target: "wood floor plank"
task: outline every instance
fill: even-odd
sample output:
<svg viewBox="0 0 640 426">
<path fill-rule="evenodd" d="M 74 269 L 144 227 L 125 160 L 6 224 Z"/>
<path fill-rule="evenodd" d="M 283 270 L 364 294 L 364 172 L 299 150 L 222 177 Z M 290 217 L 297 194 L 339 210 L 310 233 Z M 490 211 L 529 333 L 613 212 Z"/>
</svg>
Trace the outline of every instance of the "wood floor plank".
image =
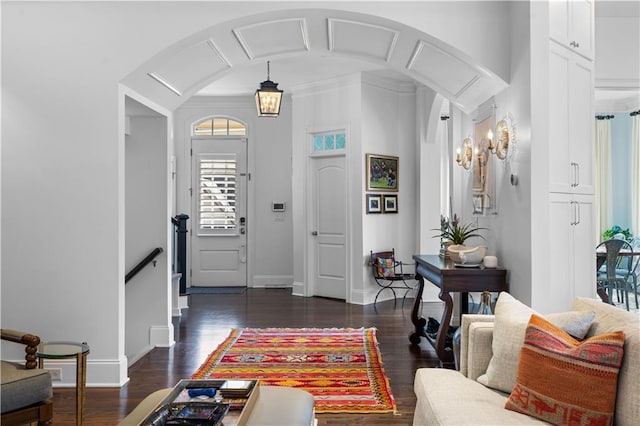
<svg viewBox="0 0 640 426">
<path fill-rule="evenodd" d="M 415 403 L 413 380 L 416 368 L 435 367 L 439 364 L 434 351 L 426 341 L 417 347 L 410 344 L 408 337 L 413 328 L 410 318 L 412 299 L 408 299 L 403 310 L 400 301 L 394 309 L 392 301 L 377 303 L 377 312 L 372 305 L 363 306 L 347 304 L 342 301 L 316 297 L 308 298 L 291 296 L 291 289 L 248 289 L 243 294 L 191 294 L 188 309 L 184 309 L 181 317 L 174 318 L 175 345 L 170 348 L 155 348 L 129 368 L 129 382 L 121 388 L 86 388 L 85 425 L 114 425 L 131 412 L 144 397 L 156 390 L 172 386 L 181 379 L 188 378 L 197 370 L 207 357 L 228 335 L 231 328 L 252 327 L 375 327 L 383 362 L 398 409 L 396 414 L 317 414 L 318 425 L 411 425 Z M 75 388 L 55 388 L 54 393 L 54 425 L 74 424 L 75 419 Z M 439 318 L 442 312 L 440 304 L 425 304 L 421 315 Z"/>
</svg>

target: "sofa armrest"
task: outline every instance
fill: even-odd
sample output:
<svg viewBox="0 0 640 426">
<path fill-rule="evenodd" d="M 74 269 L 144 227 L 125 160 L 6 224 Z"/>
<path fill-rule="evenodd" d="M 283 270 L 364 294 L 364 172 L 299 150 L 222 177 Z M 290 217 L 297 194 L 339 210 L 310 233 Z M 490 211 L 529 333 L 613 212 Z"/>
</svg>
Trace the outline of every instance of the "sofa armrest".
<svg viewBox="0 0 640 426">
<path fill-rule="evenodd" d="M 37 348 L 40 342 L 40 338 L 37 336 L 19 331 L 8 329 L 0 329 L 0 337 L 1 339 L 25 345 L 25 369 L 32 369 L 37 367 Z"/>
<path fill-rule="evenodd" d="M 481 368 L 485 358 L 487 358 L 484 367 L 485 371 L 492 354 L 492 349 L 491 345 L 493 330 L 494 315 L 464 314 L 462 317 L 460 351 L 460 372 L 466 377 L 476 379 L 468 374 L 472 373 L 480 375 L 485 373 L 483 372 L 478 374 L 478 370 Z M 481 323 L 485 328 L 481 335 L 478 330 Z M 473 335 L 470 334 L 470 326 L 476 324 L 471 330 Z M 490 335 L 485 335 L 490 328 Z M 474 365 L 471 365 L 470 361 L 474 361 Z"/>
<path fill-rule="evenodd" d="M 478 322 L 470 325 L 469 330 L 469 345 L 467 365 L 467 377 L 473 380 L 486 373 L 489 364 L 493 355 L 492 346 L 494 323 L 488 323 Z"/>
</svg>

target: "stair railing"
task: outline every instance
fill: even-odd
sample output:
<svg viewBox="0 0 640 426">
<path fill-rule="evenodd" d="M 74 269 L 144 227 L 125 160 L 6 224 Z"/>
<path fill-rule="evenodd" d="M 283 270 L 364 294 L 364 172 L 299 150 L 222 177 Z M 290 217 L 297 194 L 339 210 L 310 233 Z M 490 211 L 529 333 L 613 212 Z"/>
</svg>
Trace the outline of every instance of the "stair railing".
<svg viewBox="0 0 640 426">
<path fill-rule="evenodd" d="M 147 265 L 153 261 L 154 261 L 155 257 L 162 253 L 163 251 L 162 247 L 158 247 L 154 249 L 128 273 L 125 276 L 125 284 L 131 279 Z"/>
</svg>

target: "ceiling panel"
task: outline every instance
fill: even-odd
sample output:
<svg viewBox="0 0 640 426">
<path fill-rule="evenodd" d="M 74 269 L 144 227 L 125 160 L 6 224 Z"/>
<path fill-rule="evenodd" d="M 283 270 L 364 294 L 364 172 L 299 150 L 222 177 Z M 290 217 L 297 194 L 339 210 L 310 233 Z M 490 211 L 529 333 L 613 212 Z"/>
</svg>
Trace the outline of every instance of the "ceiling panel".
<svg viewBox="0 0 640 426">
<path fill-rule="evenodd" d="M 151 73 L 181 92 L 185 93 L 190 87 L 225 71 L 231 68 L 231 66 L 219 50 L 211 40 L 206 40 L 178 52 Z"/>
<path fill-rule="evenodd" d="M 435 82 L 453 96 L 458 97 L 462 95 L 465 90 L 473 85 L 479 79 L 479 74 L 472 66 L 450 54 L 434 44 L 421 40 L 418 43 L 412 57 L 407 65 L 407 70 L 412 71 L 429 81 Z"/>
<path fill-rule="evenodd" d="M 354 54 L 388 62 L 392 54 L 399 35 L 398 31 L 384 27 L 351 20 L 333 19 L 329 18 L 328 24 L 329 50 L 334 52 L 350 54 Z"/>
<path fill-rule="evenodd" d="M 249 59 L 262 58 L 280 54 L 309 51 L 309 47 L 307 30 L 307 26 L 304 18 L 294 18 L 292 19 L 287 19 L 268 21 L 246 26 L 235 28 L 233 32 Z"/>
</svg>

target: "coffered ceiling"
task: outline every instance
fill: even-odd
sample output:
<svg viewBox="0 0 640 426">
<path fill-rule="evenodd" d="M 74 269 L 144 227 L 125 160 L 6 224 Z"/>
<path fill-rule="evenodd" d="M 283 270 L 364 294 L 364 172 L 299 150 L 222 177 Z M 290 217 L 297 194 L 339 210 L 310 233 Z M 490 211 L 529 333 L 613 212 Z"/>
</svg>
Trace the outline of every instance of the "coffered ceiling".
<svg viewBox="0 0 640 426">
<path fill-rule="evenodd" d="M 482 102 L 506 87 L 507 83 L 476 62 L 466 54 L 424 33 L 389 20 L 359 14 L 311 9 L 299 11 L 282 11 L 266 15 L 250 17 L 219 25 L 183 41 L 152 60 L 145 67 L 144 84 L 155 90 L 162 89 L 165 96 L 178 96 L 185 99 L 194 95 L 252 95 L 267 75 L 267 61 L 270 61 L 270 78 L 289 94 L 318 83 L 359 72 L 369 73 L 401 84 L 426 85 L 445 96 L 464 111 L 470 112 Z"/>
</svg>

